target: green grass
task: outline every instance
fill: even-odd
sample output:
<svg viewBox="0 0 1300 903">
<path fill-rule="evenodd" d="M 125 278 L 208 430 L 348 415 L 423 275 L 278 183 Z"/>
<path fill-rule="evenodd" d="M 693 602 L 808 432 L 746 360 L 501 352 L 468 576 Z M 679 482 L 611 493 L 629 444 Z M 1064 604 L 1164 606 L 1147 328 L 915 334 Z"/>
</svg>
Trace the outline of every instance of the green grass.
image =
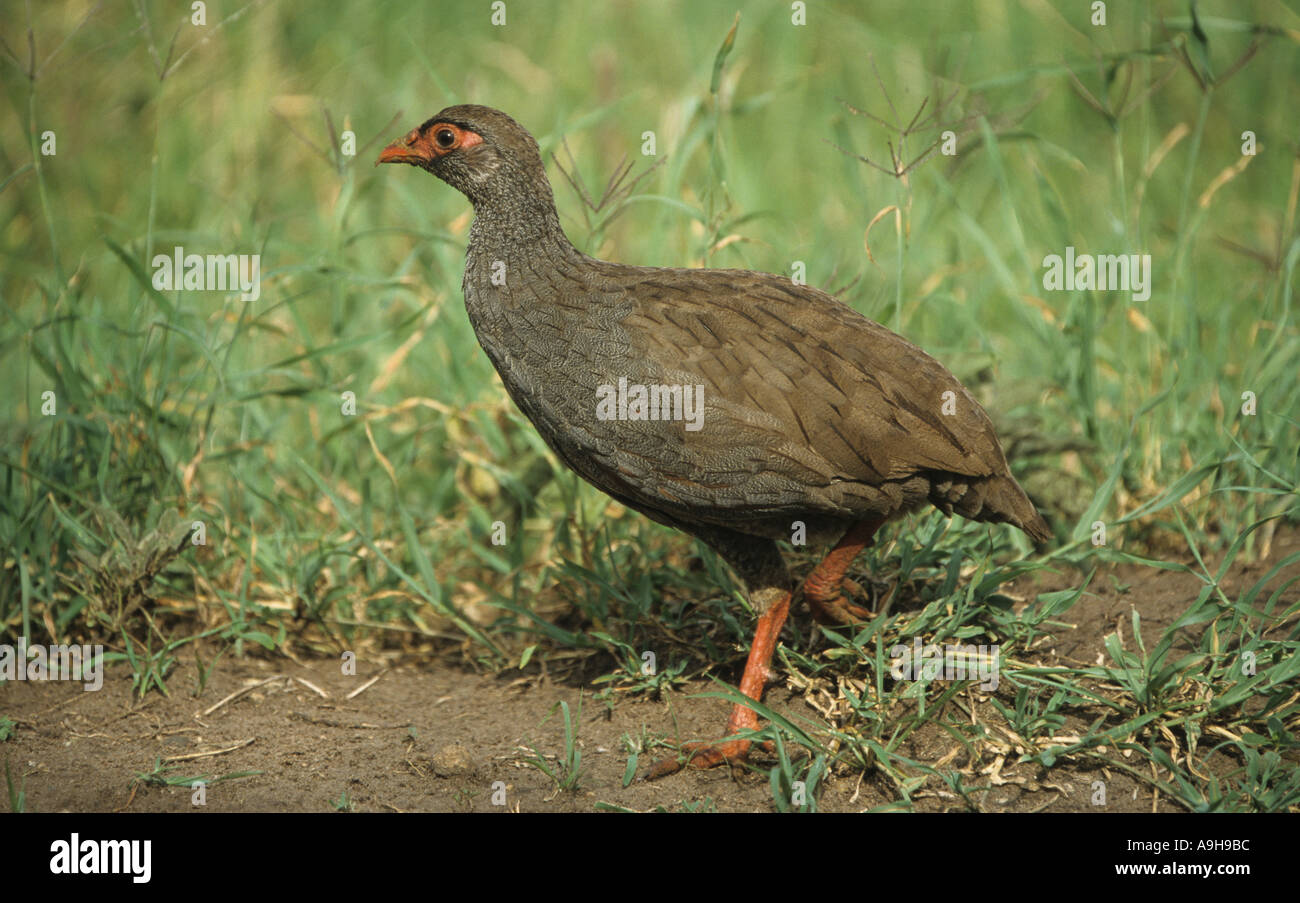
<svg viewBox="0 0 1300 903">
<path fill-rule="evenodd" d="M 20 776 L 16 786 L 9 760 L 6 756 L 5 763 L 5 773 L 6 787 L 9 804 L 9 812 L 14 813 L 21 813 L 26 811 L 25 777 Z"/>
<path fill-rule="evenodd" d="M 253 2 L 192 27 L 164 2 L 6 9 L 2 69 L 8 121 L 0 151 L 0 634 L 46 643 L 93 635 L 132 664 L 138 691 L 164 690 L 181 646 L 214 659 L 256 645 L 321 652 L 430 642 L 496 669 L 576 648 L 604 653 L 607 690 L 650 695 L 734 661 L 753 624 L 733 579 L 706 549 L 625 511 L 563 472 L 505 396 L 469 328 L 459 293 L 469 205 L 430 176 L 370 166 L 380 146 L 451 102 L 485 102 L 515 114 L 590 192 L 585 199 L 550 165 L 562 220 L 576 245 L 596 255 L 637 264 L 735 266 L 806 276 L 943 359 L 990 410 L 1020 478 L 1050 516 L 1060 541 L 1044 556 L 1009 565 L 1029 548 L 1018 535 L 924 515 L 893 526 L 864 561 L 924 604 L 851 632 L 781 649 L 782 669 L 843 692 L 847 722 L 765 727 L 772 737 L 886 776 L 900 807 L 932 776 L 956 799 L 978 808 L 979 792 L 898 752 L 913 730 L 936 724 L 976 757 L 1002 746 L 1051 768 L 1106 763 L 1191 809 L 1297 808 L 1296 602 L 1255 589 L 1232 597 L 1218 584 L 1227 565 L 1260 557 L 1278 527 L 1297 523 L 1300 343 L 1294 314 L 1297 186 L 1292 86 L 1300 80 L 1300 18 L 1279 3 L 1200 3 L 1196 30 L 1185 3 L 1110 4 L 1106 28 L 1089 25 L 1085 6 L 898 3 L 817 3 L 799 28 L 782 4 L 641 4 L 631 8 L 509 6 L 507 27 L 493 28 L 484 4 L 377 4 L 337 14 Z M 1024 570 L 1186 567 L 1189 551 L 1204 589 L 1151 649 L 1113 644 L 1099 666 L 1046 668 L 1027 654 L 1036 638 L 1061 624 L 1088 586 L 1040 594 L 1018 618 L 997 590 Z M 1004 643 L 1004 691 L 972 720 L 959 685 L 890 684 L 884 649 L 913 637 Z M 153 290 L 150 258 L 180 244 L 193 253 L 261 253 L 262 298 Z M 1043 292 L 1041 259 L 1072 244 L 1084 253 L 1151 253 L 1153 297 L 1137 303 L 1121 292 Z M 958 154 L 932 154 L 900 179 L 862 162 L 917 159 L 952 127 Z M 166 517 L 205 524 L 206 545 L 168 546 Z M 771 780 L 778 809 L 798 777 L 785 756 Z M 1256 653 L 1255 675 L 1233 675 L 1243 649 Z M 1256 132 L 1260 152 L 1242 163 L 1244 130 Z M 624 154 L 633 168 L 600 203 Z M 640 156 L 645 131 L 655 131 L 658 157 Z M 645 649 L 660 661 L 653 678 L 639 668 Z M 41 155 L 44 131 L 55 131 L 57 154 Z M 1175 653 L 1184 625 L 1197 648 Z M 359 152 L 341 152 L 349 128 Z"/>
<path fill-rule="evenodd" d="M 335 811 L 342 812 L 351 812 L 355 811 L 355 804 L 348 792 L 345 790 L 341 792 L 340 797 L 336 800 L 333 799 L 329 800 L 329 804 Z"/>
<path fill-rule="evenodd" d="M 174 773 L 183 766 L 177 765 L 163 765 L 163 758 L 157 757 L 150 771 L 137 773 L 131 783 L 133 791 L 136 786 L 177 787 L 193 788 L 194 783 L 211 785 L 225 781 L 260 775 L 262 771 L 246 771 L 217 775 L 201 775 L 185 776 Z"/>
<path fill-rule="evenodd" d="M 576 791 L 579 787 L 582 775 L 581 768 L 581 749 L 578 739 L 578 726 L 581 722 L 581 697 L 576 713 L 571 713 L 567 702 L 562 700 L 552 709 L 545 720 L 549 720 L 557 708 L 561 711 L 564 725 L 564 743 L 562 755 L 549 758 L 535 747 L 529 747 L 533 755 L 523 757 L 521 761 L 537 769 L 553 782 L 557 791 Z"/>
</svg>

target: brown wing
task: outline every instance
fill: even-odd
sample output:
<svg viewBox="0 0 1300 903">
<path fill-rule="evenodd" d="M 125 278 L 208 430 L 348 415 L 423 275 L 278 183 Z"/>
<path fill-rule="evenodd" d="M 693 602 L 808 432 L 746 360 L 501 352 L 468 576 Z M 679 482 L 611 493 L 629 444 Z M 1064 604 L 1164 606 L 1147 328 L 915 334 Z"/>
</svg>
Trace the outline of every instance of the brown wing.
<svg viewBox="0 0 1300 903">
<path fill-rule="evenodd" d="M 690 466 L 655 467 L 655 461 L 674 461 L 660 452 L 640 458 L 660 486 L 711 490 L 719 507 L 776 514 L 799 509 L 835 514 L 894 514 L 928 500 L 949 512 L 1024 525 L 1038 516 L 1011 477 L 989 418 L 956 378 L 924 351 L 820 291 L 765 274 L 723 270 L 666 271 L 642 269 L 623 297 L 637 299 L 622 322 L 634 358 L 651 363 L 661 382 L 703 384 L 706 398 L 704 429 L 671 431 Z"/>
<path fill-rule="evenodd" d="M 516 402 L 566 464 L 603 490 L 645 512 L 677 524 L 706 523 L 767 535 L 787 534 L 793 518 L 820 532 L 865 516 L 891 516 L 927 503 L 977 519 L 1010 522 L 1043 539 L 1049 532 L 1009 473 L 989 419 L 953 375 L 923 351 L 821 292 L 772 275 L 726 270 L 666 270 L 609 264 L 587 258 L 582 267 L 525 282 L 525 290 L 498 303 L 470 307 L 493 321 L 476 332 Z M 703 428 L 693 431 L 684 420 L 603 419 L 592 410 L 600 391 L 622 379 L 629 384 L 703 386 Z M 547 287 L 549 303 L 529 303 L 538 284 Z"/>
</svg>

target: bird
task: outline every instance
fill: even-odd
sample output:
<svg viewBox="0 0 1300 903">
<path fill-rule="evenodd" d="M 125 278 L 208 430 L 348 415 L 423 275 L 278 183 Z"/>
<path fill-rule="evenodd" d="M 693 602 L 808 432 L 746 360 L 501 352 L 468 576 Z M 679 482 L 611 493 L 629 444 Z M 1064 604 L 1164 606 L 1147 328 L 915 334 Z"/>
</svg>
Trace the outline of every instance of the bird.
<svg viewBox="0 0 1300 903">
<path fill-rule="evenodd" d="M 499 109 L 469 104 L 449 106 L 383 149 L 375 163 L 406 163 L 427 171 L 463 194 L 473 206 L 462 285 L 468 320 L 507 392 L 561 463 L 608 496 L 651 519 L 694 537 L 715 551 L 741 579 L 758 621 L 738 690 L 748 699 L 761 702 L 778 637 L 798 594 L 819 624 L 851 624 L 873 616 L 845 596 L 846 571 L 884 523 L 927 505 L 977 521 L 1012 525 L 1041 545 L 1053 538 L 1051 528 L 1016 481 L 987 414 L 957 378 L 925 351 L 822 291 L 780 275 L 731 269 L 636 267 L 597 259 L 577 250 L 562 229 L 538 143 L 524 126 Z M 682 769 L 742 764 L 749 755 L 759 715 L 744 703 L 735 704 L 721 740 L 681 744 L 679 754 L 652 763 L 642 779 L 659 779 Z M 796 587 L 778 543 L 795 538 L 828 551 Z"/>
</svg>

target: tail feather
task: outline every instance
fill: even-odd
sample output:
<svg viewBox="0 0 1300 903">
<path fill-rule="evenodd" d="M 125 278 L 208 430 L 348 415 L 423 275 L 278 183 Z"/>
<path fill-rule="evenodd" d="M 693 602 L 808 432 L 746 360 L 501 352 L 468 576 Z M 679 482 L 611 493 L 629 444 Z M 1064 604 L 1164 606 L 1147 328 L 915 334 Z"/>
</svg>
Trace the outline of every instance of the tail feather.
<svg viewBox="0 0 1300 903">
<path fill-rule="evenodd" d="M 1054 538 L 1051 528 L 1013 477 L 1006 476 L 1000 478 L 990 487 L 985 499 L 981 518 L 1010 524 L 1022 530 L 1037 544 L 1043 544 Z"/>
</svg>

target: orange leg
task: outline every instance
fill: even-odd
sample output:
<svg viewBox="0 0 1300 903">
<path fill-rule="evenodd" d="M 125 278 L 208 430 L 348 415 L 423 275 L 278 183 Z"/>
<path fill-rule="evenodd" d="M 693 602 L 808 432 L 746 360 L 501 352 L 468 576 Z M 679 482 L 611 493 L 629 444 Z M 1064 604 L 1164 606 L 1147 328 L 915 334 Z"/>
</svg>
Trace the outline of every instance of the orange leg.
<svg viewBox="0 0 1300 903">
<path fill-rule="evenodd" d="M 740 684 L 740 692 L 756 701 L 761 699 L 768 678 L 769 668 L 780 632 L 789 612 L 791 594 L 787 592 L 759 618 L 755 635 Z M 690 756 L 684 764 L 692 768 L 707 768 L 726 763 L 744 761 L 752 743 L 747 738 L 709 743 L 686 743 L 681 749 Z M 758 727 L 758 716 L 753 710 L 742 704 L 734 705 L 727 727 L 726 736 Z M 642 780 L 653 780 L 676 772 L 684 765 L 678 756 L 656 761 L 643 776 Z"/>
<path fill-rule="evenodd" d="M 803 590 L 815 617 L 821 623 L 842 624 L 869 618 L 871 613 L 844 600 L 841 591 L 846 571 L 858 554 L 871 543 L 875 532 L 884 520 L 866 520 L 855 524 L 806 578 Z M 740 685 L 740 691 L 755 702 L 761 700 L 768 677 L 770 665 L 781 629 L 787 618 L 792 596 L 785 591 L 760 617 Z M 744 761 L 753 743 L 747 738 L 707 743 L 686 743 L 682 748 L 688 759 L 674 757 L 658 760 L 643 775 L 643 780 L 652 780 L 677 772 L 685 765 L 692 768 L 705 768 Z M 743 704 L 736 704 L 728 722 L 726 736 L 758 727 L 758 713 Z"/>
<path fill-rule="evenodd" d="M 861 551 L 872 544 L 875 532 L 884 522 L 883 518 L 859 522 L 849 529 L 841 540 L 807 576 L 803 584 L 803 593 L 815 621 L 825 625 L 842 625 L 867 620 L 872 616 L 870 611 L 847 601 L 841 593 L 846 571 Z"/>
</svg>

